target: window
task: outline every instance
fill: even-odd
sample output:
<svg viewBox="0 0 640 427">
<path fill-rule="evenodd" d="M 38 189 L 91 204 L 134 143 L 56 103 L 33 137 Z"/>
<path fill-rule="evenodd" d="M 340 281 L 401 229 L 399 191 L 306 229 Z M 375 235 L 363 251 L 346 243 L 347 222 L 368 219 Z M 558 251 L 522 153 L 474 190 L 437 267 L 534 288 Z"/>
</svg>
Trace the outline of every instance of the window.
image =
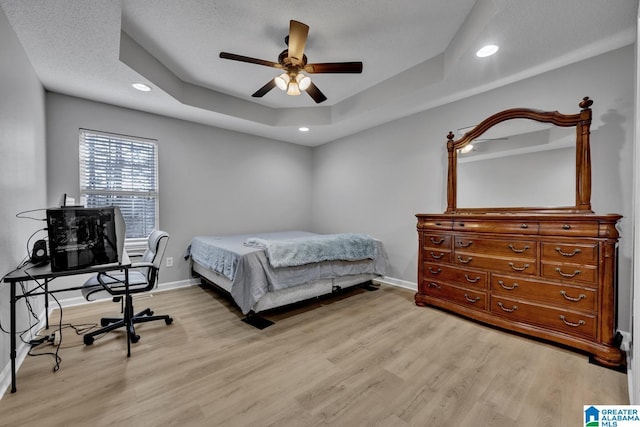
<svg viewBox="0 0 640 427">
<path fill-rule="evenodd" d="M 138 239 L 145 240 L 158 223 L 158 193 L 157 142 L 153 140 L 80 129 L 80 190 L 81 204 L 87 207 L 96 207 L 110 205 L 119 206 L 126 224 L 126 236 L 128 245 Z"/>
</svg>

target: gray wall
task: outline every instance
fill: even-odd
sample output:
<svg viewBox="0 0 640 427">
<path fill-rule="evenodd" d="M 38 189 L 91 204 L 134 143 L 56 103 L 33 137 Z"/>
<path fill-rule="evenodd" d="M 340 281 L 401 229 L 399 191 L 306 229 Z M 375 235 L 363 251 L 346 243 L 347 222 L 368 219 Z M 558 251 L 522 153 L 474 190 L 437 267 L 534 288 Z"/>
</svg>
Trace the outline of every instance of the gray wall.
<svg viewBox="0 0 640 427">
<path fill-rule="evenodd" d="M 22 211 L 45 207 L 45 191 L 46 187 L 45 174 L 45 124 L 44 91 L 35 73 L 3 11 L 0 9 L 0 201 L 0 271 L 2 275 L 12 270 L 28 255 L 27 242 L 31 234 L 46 226 L 43 222 L 16 218 L 16 214 Z M 0 320 L 2 327 L 9 330 L 9 287 L 3 283 L 0 287 Z M 9 335 L 0 332 L 0 369 L 4 368 L 8 369 L 10 344 Z M 24 308 L 18 312 L 18 330 L 23 330 L 29 326 L 28 314 Z M 34 311 L 39 315 L 44 309 L 42 302 L 35 301 Z M 34 238 L 43 238 L 45 234 L 39 233 Z M 37 212 L 32 215 L 39 216 L 43 212 Z"/>
<path fill-rule="evenodd" d="M 446 136 L 448 132 L 478 123 L 489 115 L 508 108 L 527 107 L 573 113 L 579 112 L 578 102 L 586 95 L 594 99 L 592 133 L 593 190 L 592 205 L 596 213 L 619 213 L 625 216 L 619 226 L 621 231 L 619 275 L 619 327 L 629 331 L 632 260 L 632 198 L 634 78 L 635 63 L 633 45 L 600 56 L 392 122 L 316 148 L 314 152 L 313 209 L 313 225 L 321 232 L 354 230 L 371 233 L 385 242 L 390 262 L 389 276 L 415 284 L 417 277 L 417 254 L 416 213 L 442 213 L 446 207 Z"/>
<path fill-rule="evenodd" d="M 171 236 L 166 255 L 174 258 L 174 267 L 161 269 L 161 282 L 188 280 L 190 276 L 188 263 L 182 257 L 191 237 L 202 234 L 223 234 L 292 229 L 309 229 L 311 225 L 311 210 L 312 152 L 310 148 L 247 135 L 174 119 L 47 92 L 46 100 L 47 116 L 47 188 L 48 204 L 54 207 L 63 192 L 79 197 L 79 174 L 78 153 L 79 129 L 83 128 L 154 139 L 158 141 L 159 172 L 160 228 L 168 231 Z"/>
<path fill-rule="evenodd" d="M 44 94 L 40 83 L 4 15 L 0 13 L 0 175 L 0 219 L 0 270 L 9 272 L 27 253 L 25 241 L 43 224 L 15 218 L 16 212 L 56 205 L 61 193 L 78 194 L 78 129 L 82 127 L 158 139 L 160 180 L 160 226 L 173 235 L 166 255 L 174 257 L 175 267 L 162 269 L 162 282 L 189 280 L 189 270 L 181 256 L 192 235 L 295 229 L 329 232 L 352 231 L 367 232 L 383 240 L 390 258 L 389 276 L 412 283 L 416 281 L 417 242 L 414 213 L 443 211 L 445 207 L 445 136 L 448 131 L 473 124 L 502 109 L 520 106 L 576 113 L 578 100 L 587 95 L 595 99 L 592 132 L 593 186 L 593 209 L 598 213 L 622 213 L 620 255 L 620 327 L 629 331 L 631 274 L 632 159 L 635 51 L 630 46 L 589 60 L 401 119 L 314 149 L 251 136 L 55 94 Z M 8 325 L 7 288 L 1 287 L 0 319 L 3 326 Z M 0 333 L 0 366 L 8 366 L 8 336 Z M 45 103 L 46 107 L 46 147 L 45 142 Z"/>
</svg>

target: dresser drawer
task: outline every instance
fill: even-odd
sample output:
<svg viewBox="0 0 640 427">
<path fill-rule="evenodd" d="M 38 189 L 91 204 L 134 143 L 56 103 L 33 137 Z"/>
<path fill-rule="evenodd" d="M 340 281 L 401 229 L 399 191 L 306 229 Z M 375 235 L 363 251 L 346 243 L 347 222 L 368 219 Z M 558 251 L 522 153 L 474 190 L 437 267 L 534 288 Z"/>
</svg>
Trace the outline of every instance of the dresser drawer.
<svg viewBox="0 0 640 427">
<path fill-rule="evenodd" d="M 431 296 L 448 300 L 464 306 L 480 310 L 487 310 L 487 302 L 488 300 L 487 293 L 482 291 L 466 289 L 448 285 L 440 282 L 431 281 L 426 283 L 421 284 L 421 293 Z"/>
<path fill-rule="evenodd" d="M 452 219 L 423 218 L 418 217 L 418 221 L 417 226 L 418 229 L 441 230 L 452 230 Z"/>
<path fill-rule="evenodd" d="M 442 250 L 434 248 L 423 248 L 422 253 L 422 257 L 424 261 L 431 261 L 436 262 L 451 263 L 451 252 L 448 250 Z"/>
<path fill-rule="evenodd" d="M 496 221 L 486 220 L 482 221 L 466 220 L 457 220 L 453 222 L 453 230 L 458 231 L 478 232 L 497 233 L 522 234 L 538 234 L 538 222 L 532 221 Z"/>
<path fill-rule="evenodd" d="M 583 283 L 587 285 L 596 285 L 598 278 L 598 270 L 597 266 L 591 265 L 586 265 L 562 263 L 553 263 L 544 261 L 541 263 L 542 275 L 544 277 L 559 280 Z"/>
<path fill-rule="evenodd" d="M 591 264 L 596 265 L 598 261 L 598 243 L 596 242 L 581 243 L 559 242 L 542 242 L 542 258 L 544 261 L 567 262 L 582 264 Z"/>
<path fill-rule="evenodd" d="M 501 275 L 492 275 L 490 286 L 492 295 L 503 295 L 511 298 L 535 301 L 548 303 L 558 307 L 562 307 L 573 310 L 578 310 L 590 312 L 594 312 L 597 308 L 597 292 L 592 289 L 569 285 L 548 283 L 537 280 L 524 277 L 519 278 Z"/>
<path fill-rule="evenodd" d="M 423 249 L 451 250 L 451 246 L 452 236 L 449 234 L 443 234 L 424 232 L 422 235 L 422 241 Z"/>
<path fill-rule="evenodd" d="M 487 289 L 487 273 L 481 272 L 444 265 L 440 265 L 426 262 L 424 263 L 423 278 L 424 282 L 441 281 L 458 284 L 465 287 L 477 289 Z"/>
<path fill-rule="evenodd" d="M 560 221 L 556 222 L 544 222 L 540 223 L 540 235 L 574 236 L 597 237 L 599 232 L 599 225 L 597 221 Z"/>
<path fill-rule="evenodd" d="M 536 258 L 537 245 L 535 240 L 499 239 L 492 239 L 479 237 L 474 235 L 462 234 L 456 234 L 454 237 L 454 247 L 457 252 L 489 254 L 498 256 L 521 257 Z"/>
<path fill-rule="evenodd" d="M 536 275 L 536 260 L 528 258 L 500 257 L 484 256 L 476 254 L 456 252 L 453 255 L 453 262 L 458 265 L 478 269 L 484 269 L 502 272 L 532 275 Z"/>
<path fill-rule="evenodd" d="M 517 322 L 540 326 L 548 329 L 552 329 L 575 336 L 591 339 L 595 339 L 596 335 L 596 316 L 537 304 L 498 296 L 492 296 L 490 309 L 491 313 Z"/>
</svg>

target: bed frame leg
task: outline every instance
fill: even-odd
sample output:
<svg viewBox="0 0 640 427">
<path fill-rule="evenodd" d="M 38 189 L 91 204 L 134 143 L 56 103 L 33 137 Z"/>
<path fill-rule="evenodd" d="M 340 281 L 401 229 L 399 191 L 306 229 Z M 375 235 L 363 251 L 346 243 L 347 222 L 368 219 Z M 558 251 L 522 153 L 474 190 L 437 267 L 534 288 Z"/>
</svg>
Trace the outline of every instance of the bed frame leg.
<svg viewBox="0 0 640 427">
<path fill-rule="evenodd" d="M 249 312 L 242 320 L 242 321 L 260 330 L 264 329 L 274 324 L 274 322 L 267 319 L 252 312 Z"/>
<path fill-rule="evenodd" d="M 358 286 L 368 291 L 375 291 L 379 290 L 379 286 L 374 285 L 372 281 L 368 281 Z"/>
</svg>

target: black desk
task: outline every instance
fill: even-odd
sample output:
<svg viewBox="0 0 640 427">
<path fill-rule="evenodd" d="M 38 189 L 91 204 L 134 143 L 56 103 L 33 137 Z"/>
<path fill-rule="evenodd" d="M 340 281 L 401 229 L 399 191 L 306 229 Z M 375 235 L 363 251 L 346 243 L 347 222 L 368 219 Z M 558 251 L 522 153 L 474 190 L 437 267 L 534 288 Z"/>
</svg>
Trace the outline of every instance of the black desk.
<svg viewBox="0 0 640 427">
<path fill-rule="evenodd" d="M 4 278 L 4 282 L 10 283 L 10 332 L 11 348 L 10 352 L 11 366 L 11 392 L 16 393 L 16 365 L 16 302 L 22 298 L 34 296 L 45 295 L 46 328 L 49 328 L 48 317 L 48 295 L 54 293 L 81 289 L 81 286 L 76 286 L 53 290 L 48 289 L 49 282 L 56 278 L 70 276 L 85 274 L 94 274 L 99 272 L 120 271 L 124 271 L 125 279 L 125 301 L 129 301 L 128 294 L 129 287 L 128 271 L 131 266 L 130 260 L 128 256 L 125 252 L 121 263 L 113 263 L 100 265 L 68 271 L 52 272 L 49 264 L 42 266 L 36 266 L 30 263 L 21 268 L 10 273 Z M 22 294 L 16 294 L 16 286 L 18 282 L 32 281 L 30 280 L 44 280 L 44 284 Z M 127 327 L 127 357 L 130 357 L 130 328 Z M 130 311 L 125 308 L 125 322 L 127 326 L 129 321 L 127 314 Z"/>
</svg>

